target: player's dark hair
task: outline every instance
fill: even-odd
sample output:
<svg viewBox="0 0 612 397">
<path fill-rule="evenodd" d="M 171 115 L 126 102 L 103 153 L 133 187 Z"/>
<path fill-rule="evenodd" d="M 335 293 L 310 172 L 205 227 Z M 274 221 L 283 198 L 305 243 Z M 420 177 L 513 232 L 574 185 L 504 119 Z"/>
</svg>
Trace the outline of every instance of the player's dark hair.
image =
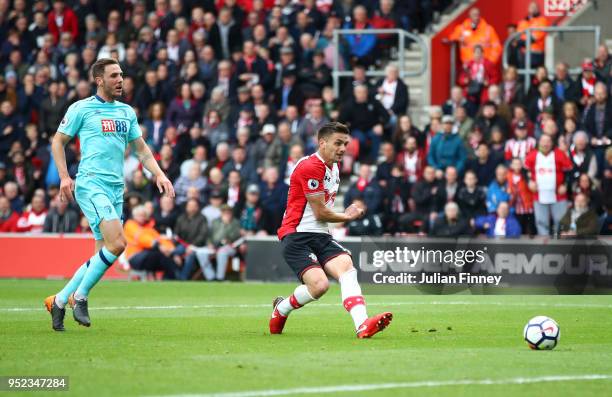
<svg viewBox="0 0 612 397">
<path fill-rule="evenodd" d="M 119 62 L 115 59 L 109 58 L 101 58 L 92 65 L 91 70 L 92 75 L 94 79 L 97 77 L 103 77 L 106 66 L 115 64 L 119 66 Z"/>
<path fill-rule="evenodd" d="M 350 134 L 349 128 L 345 125 L 341 123 L 337 122 L 328 122 L 323 125 L 317 132 L 317 139 L 325 139 L 334 133 Z"/>
</svg>

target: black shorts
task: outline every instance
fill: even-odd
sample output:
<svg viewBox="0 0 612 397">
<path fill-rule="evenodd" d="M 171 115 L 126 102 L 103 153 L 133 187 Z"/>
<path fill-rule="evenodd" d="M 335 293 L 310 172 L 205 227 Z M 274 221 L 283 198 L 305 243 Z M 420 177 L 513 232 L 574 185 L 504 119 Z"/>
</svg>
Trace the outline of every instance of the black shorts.
<svg viewBox="0 0 612 397">
<path fill-rule="evenodd" d="M 350 251 L 343 247 L 328 234 L 320 233 L 297 232 L 286 235 L 281 242 L 283 249 L 283 256 L 285 260 L 301 281 L 303 273 L 307 270 L 313 267 L 323 267 L 330 260 L 342 254 L 346 254 L 351 255 Z"/>
</svg>

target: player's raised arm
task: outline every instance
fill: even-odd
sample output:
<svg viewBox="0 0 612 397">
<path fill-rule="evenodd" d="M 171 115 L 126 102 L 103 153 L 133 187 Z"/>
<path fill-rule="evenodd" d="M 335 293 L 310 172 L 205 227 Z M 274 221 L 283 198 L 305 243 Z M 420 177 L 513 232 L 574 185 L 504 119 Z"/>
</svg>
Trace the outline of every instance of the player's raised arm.
<svg viewBox="0 0 612 397">
<path fill-rule="evenodd" d="M 156 184 L 160 192 L 165 194 L 170 197 L 174 197 L 175 194 L 173 186 L 171 182 L 162 171 L 154 157 L 150 149 L 142 137 L 138 137 L 131 142 L 136 154 L 143 166 L 155 176 L 156 180 Z"/>
<path fill-rule="evenodd" d="M 61 182 L 60 183 L 60 200 L 65 202 L 74 200 L 73 196 L 74 182 L 68 173 L 65 152 L 65 145 L 73 138 L 70 136 L 57 131 L 52 140 L 51 148 L 55 164 L 57 168 Z"/>
<path fill-rule="evenodd" d="M 354 205 L 350 205 L 345 211 L 344 213 L 337 213 L 326 206 L 324 200 L 326 195 L 322 194 L 314 194 L 306 196 L 309 204 L 312 209 L 316 219 L 322 222 L 347 222 L 363 216 L 364 210 Z"/>
</svg>

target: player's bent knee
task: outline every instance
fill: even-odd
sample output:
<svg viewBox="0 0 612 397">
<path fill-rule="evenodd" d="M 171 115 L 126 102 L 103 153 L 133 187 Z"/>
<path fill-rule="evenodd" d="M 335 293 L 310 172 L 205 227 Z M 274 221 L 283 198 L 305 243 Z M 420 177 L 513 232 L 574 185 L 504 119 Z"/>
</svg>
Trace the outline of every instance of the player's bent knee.
<svg viewBox="0 0 612 397">
<path fill-rule="evenodd" d="M 115 256 L 117 256 L 121 255 L 126 248 L 127 246 L 127 242 L 124 236 L 120 235 L 120 236 L 116 238 L 106 246 Z"/>
<path fill-rule="evenodd" d="M 313 298 L 318 299 L 326 293 L 329 288 L 329 280 L 325 277 L 321 277 L 314 280 L 309 281 L 307 284 L 308 289 Z"/>
</svg>

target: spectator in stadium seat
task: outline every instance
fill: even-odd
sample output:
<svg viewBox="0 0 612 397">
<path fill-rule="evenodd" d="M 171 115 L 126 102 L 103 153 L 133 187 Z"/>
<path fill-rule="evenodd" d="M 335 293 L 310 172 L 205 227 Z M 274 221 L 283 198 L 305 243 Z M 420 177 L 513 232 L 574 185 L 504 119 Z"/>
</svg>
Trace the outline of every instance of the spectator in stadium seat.
<svg viewBox="0 0 612 397">
<path fill-rule="evenodd" d="M 13 164 L 8 173 L 9 178 L 17 183 L 19 190 L 23 195 L 26 202 L 29 202 L 32 197 L 34 192 L 37 188 L 41 187 L 43 182 L 42 177 L 42 171 L 40 170 L 40 162 L 38 162 L 39 165 L 33 165 L 32 162 L 26 162 L 25 153 L 19 149 L 11 153 L 11 161 Z"/>
<path fill-rule="evenodd" d="M 536 140 L 532 137 L 528 136 L 528 127 L 527 123 L 523 121 L 519 121 L 514 128 L 514 137 L 506 141 L 504 153 L 504 157 L 507 162 L 514 158 L 518 158 L 523 162 L 529 152 L 536 147 Z"/>
<path fill-rule="evenodd" d="M 227 180 L 227 186 L 225 190 L 225 195 L 227 198 L 226 202 L 234 211 L 234 216 L 237 217 L 238 216 L 245 201 L 246 183 L 243 183 L 241 176 L 238 170 L 233 170 L 228 173 Z"/>
<path fill-rule="evenodd" d="M 475 120 L 475 128 L 479 129 L 482 133 L 485 141 L 489 142 L 491 138 L 491 133 L 494 128 L 497 127 L 503 131 L 504 135 L 508 135 L 509 131 L 509 123 L 502 117 L 498 113 L 497 105 L 491 101 L 487 101 L 482 106 L 481 114 Z"/>
<path fill-rule="evenodd" d="M 460 59 L 463 65 L 474 59 L 474 53 L 476 45 L 480 45 L 484 51 L 484 57 L 494 64 L 498 64 L 502 53 L 502 49 L 499 38 L 494 28 L 485 21 L 480 15 L 480 10 L 477 8 L 472 8 L 469 13 L 469 17 L 456 27 L 448 38 L 449 40 L 459 42 L 460 48 Z"/>
<path fill-rule="evenodd" d="M 23 138 L 23 133 L 24 123 L 22 117 L 14 111 L 15 109 L 9 100 L 5 100 L 0 103 L 0 131 L 2 132 L 0 135 L 0 161 L 5 161 L 13 143 Z"/>
<path fill-rule="evenodd" d="M 288 191 L 288 187 L 283 180 L 279 180 L 279 174 L 277 168 L 271 167 L 265 169 L 262 175 L 262 182 L 260 185 L 260 204 L 263 212 L 262 229 L 271 235 L 275 234 L 282 221 L 282 217 L 286 206 Z"/>
<path fill-rule="evenodd" d="M 0 232 L 5 233 L 18 231 L 17 226 L 17 222 L 19 218 L 19 214 L 11 208 L 11 204 L 8 198 L 4 196 L 0 196 Z"/>
<path fill-rule="evenodd" d="M 581 108 L 586 108 L 594 102 L 594 98 L 596 83 L 600 81 L 595 73 L 594 65 L 593 61 L 589 58 L 585 58 L 582 63 L 582 71 L 581 75 L 577 79 L 577 83 L 579 87 L 580 102 Z"/>
<path fill-rule="evenodd" d="M 458 79 L 460 86 L 464 87 L 466 96 L 469 101 L 478 104 L 485 98 L 487 90 L 490 85 L 499 83 L 500 79 L 496 64 L 493 63 L 484 57 L 483 47 L 480 45 L 476 45 L 473 52 L 473 56 L 470 61 L 463 63 L 462 71 Z"/>
<path fill-rule="evenodd" d="M 216 79 L 213 80 L 211 84 L 212 87 L 221 87 L 225 95 L 230 99 L 235 98 L 237 94 L 238 84 L 238 80 L 235 74 L 232 70 L 232 66 L 231 62 L 227 60 L 223 60 L 218 63 L 217 70 L 217 74 Z"/>
<path fill-rule="evenodd" d="M 79 223 L 79 215 L 76 211 L 69 207 L 69 203 L 58 199 L 55 199 L 52 205 L 46 216 L 43 228 L 43 232 L 48 233 L 74 233 L 76 230 Z"/>
<path fill-rule="evenodd" d="M 367 159 L 374 164 L 378 155 L 381 138 L 384 132 L 384 125 L 389 121 L 389 115 L 387 111 L 378 100 L 369 98 L 367 87 L 362 85 L 354 87 L 354 98 L 342 106 L 339 121 L 345 123 L 350 127 L 352 136 L 360 141 L 360 157 Z M 369 142 L 369 150 L 367 157 L 365 154 Z"/>
<path fill-rule="evenodd" d="M 414 210 L 408 212 L 400 217 L 399 222 L 399 230 L 403 232 L 416 233 L 414 232 L 425 233 L 429 228 L 429 222 L 435 220 L 437 213 L 437 202 L 435 199 L 439 185 L 435 175 L 436 170 L 431 166 L 425 166 L 423 173 L 423 178 L 414 184 L 411 194 L 412 201 Z"/>
<path fill-rule="evenodd" d="M 469 223 L 460 212 L 459 206 L 453 201 L 447 202 L 444 207 L 444 215 L 437 217 L 429 234 L 432 237 L 443 237 L 452 238 L 470 234 Z"/>
<path fill-rule="evenodd" d="M 552 138 L 545 134 L 540 137 L 538 148 L 531 151 L 525 161 L 525 167 L 530 173 L 529 189 L 535 193 L 534 210 L 536 224 L 538 235 L 545 236 L 550 235 L 550 218 L 552 214 L 554 232 L 558 229 L 559 222 L 567 208 L 567 190 L 565 174 L 572 169 L 572 164 L 566 154 L 554 147 Z"/>
<path fill-rule="evenodd" d="M 46 135 L 52 134 L 57 128 L 67 107 L 67 103 L 66 99 L 60 96 L 58 90 L 59 86 L 57 82 L 50 82 L 48 90 L 48 95 L 42 101 L 40 105 L 39 116 L 39 130 Z"/>
<path fill-rule="evenodd" d="M 467 114 L 466 107 L 460 106 L 455 109 L 454 118 L 455 122 L 453 127 L 453 131 L 461 137 L 464 142 L 468 140 L 467 139 L 469 134 L 473 129 L 474 124 L 474 120 Z"/>
<path fill-rule="evenodd" d="M 321 102 L 313 102 L 308 106 L 307 113 L 298 126 L 296 137 L 301 138 L 306 147 L 306 153 L 309 154 L 313 153 L 317 147 L 316 138 L 317 132 L 321 126 L 330 120 L 325 115 Z"/>
<path fill-rule="evenodd" d="M 397 118 L 401 115 L 408 113 L 409 97 L 409 93 L 407 85 L 399 78 L 399 70 L 397 66 L 390 64 L 385 69 L 385 78 L 380 80 L 377 85 L 379 99 L 385 109 L 389 112 L 390 118 L 389 122 L 391 128 L 394 128 L 397 123 Z"/>
<path fill-rule="evenodd" d="M 417 139 L 413 136 L 407 136 L 404 141 L 404 145 L 397 155 L 396 162 L 400 167 L 407 182 L 412 185 L 422 178 L 423 171 L 426 161 L 426 157 L 423 151 L 417 147 Z"/>
<path fill-rule="evenodd" d="M 486 215 L 486 190 L 482 187 L 478 185 L 478 180 L 475 172 L 471 170 L 465 171 L 464 184 L 460 186 L 455 196 L 455 200 L 459 206 L 461 214 L 468 220 L 472 219 L 478 216 Z"/>
<path fill-rule="evenodd" d="M 558 100 L 562 102 L 567 101 L 572 101 L 577 103 L 580 99 L 578 87 L 576 83 L 569 74 L 568 70 L 569 66 L 564 62 L 558 62 L 555 68 L 555 75 L 552 81 L 553 89 L 554 94 Z"/>
<path fill-rule="evenodd" d="M 362 164 L 359 169 L 358 179 L 350 186 L 344 197 L 344 204 L 345 208 L 351 204 L 355 198 L 360 197 L 364 202 L 368 210 L 367 214 L 371 214 L 380 213 L 383 197 L 383 192 L 378 182 L 372 177 L 371 170 L 371 166 L 366 164 Z"/>
<path fill-rule="evenodd" d="M 222 87 L 218 86 L 213 88 L 211 92 L 210 99 L 206 103 L 204 110 L 204 115 L 208 115 L 212 109 L 213 110 L 217 111 L 221 122 L 225 120 L 229 117 L 231 110 L 231 104 Z"/>
<path fill-rule="evenodd" d="M 160 167 L 171 181 L 174 183 L 180 174 L 180 168 L 176 163 L 173 158 L 173 153 L 172 148 L 167 144 L 163 144 L 159 152 L 160 158 L 158 161 Z"/>
<path fill-rule="evenodd" d="M 279 175 L 285 175 L 285 170 L 290 153 L 290 148 L 296 144 L 301 145 L 303 141 L 300 139 L 300 135 L 291 133 L 290 127 L 287 122 L 281 122 L 278 126 L 278 133 L 276 137 L 269 146 L 267 150 L 264 162 L 264 168 L 276 167 L 279 171 Z M 248 182 L 253 183 L 257 182 L 255 179 Z M 315 135 L 318 129 L 314 131 Z"/>
<path fill-rule="evenodd" d="M 506 166 L 500 163 L 495 170 L 495 178 L 489 185 L 487 191 L 487 211 L 490 213 L 495 213 L 500 202 L 510 202 L 511 198 L 509 191 L 508 174 L 508 170 Z M 512 207 L 510 212 L 513 212 Z"/>
<path fill-rule="evenodd" d="M 180 270 L 179 277 L 180 280 L 189 280 L 197 264 L 196 250 L 200 247 L 206 247 L 209 231 L 206 218 L 200 212 L 200 204 L 198 200 L 194 199 L 189 199 L 186 204 L 184 212 L 178 216 L 174 230 L 174 234 L 178 238 L 180 243 L 185 247 L 183 266 Z"/>
<path fill-rule="evenodd" d="M 606 85 L 601 82 L 595 83 L 594 94 L 594 103 L 586 110 L 584 118 L 584 124 L 586 131 L 591 135 L 591 146 L 596 156 L 599 169 L 603 169 L 604 163 L 604 155 L 606 148 L 612 144 L 612 103 L 609 99 Z"/>
<path fill-rule="evenodd" d="M 424 149 L 425 145 L 425 142 L 427 138 L 423 132 L 413 125 L 412 120 L 409 115 L 403 115 L 399 117 L 397 125 L 392 135 L 391 140 L 394 145 L 394 149 L 398 152 L 402 151 L 404 149 L 406 141 L 409 137 L 414 137 L 417 145 L 419 149 Z"/>
<path fill-rule="evenodd" d="M 136 104 L 141 114 L 144 114 L 149 108 L 152 103 L 162 101 L 160 102 L 165 103 L 165 98 L 162 85 L 158 80 L 157 74 L 154 69 L 150 69 L 145 72 L 145 82 L 138 91 Z"/>
<path fill-rule="evenodd" d="M 240 22 L 234 20 L 231 9 L 224 7 L 219 12 L 218 19 L 216 23 L 216 29 L 213 28 L 212 32 L 217 31 L 217 34 L 211 34 L 210 39 L 209 39 L 214 48 L 218 48 L 220 50 L 215 52 L 223 59 L 229 59 L 234 52 L 239 50 L 243 46 Z"/>
<path fill-rule="evenodd" d="M 256 84 L 261 84 L 266 88 L 270 88 L 273 81 L 267 63 L 257 53 L 253 42 L 248 40 L 244 42 L 243 47 L 242 55 L 236 65 L 236 74 L 240 82 L 249 86 Z"/>
<path fill-rule="evenodd" d="M 174 199 L 164 195 L 160 199 L 158 205 L 155 205 L 153 215 L 153 219 L 155 223 L 154 227 L 159 233 L 163 234 L 168 232 L 168 230 L 172 231 L 175 227 L 176 222 L 179 215 L 179 209 L 175 205 Z"/>
<path fill-rule="evenodd" d="M 257 140 L 254 145 L 251 159 L 254 163 L 258 174 L 260 175 L 263 171 L 265 164 L 265 160 L 268 149 L 274 140 L 276 133 L 276 127 L 272 124 L 265 124 L 260 132 L 260 136 Z"/>
<path fill-rule="evenodd" d="M 439 186 L 434 199 L 438 202 L 436 203 L 439 213 L 443 210 L 445 204 L 451 201 L 456 201 L 456 195 L 461 185 L 458 179 L 458 174 L 456 168 L 452 166 L 448 166 L 444 171 L 444 178 L 439 182 Z"/>
<path fill-rule="evenodd" d="M 203 206 L 201 212 L 206 218 L 209 225 L 216 219 L 221 215 L 220 206 L 227 200 L 222 190 L 218 189 L 214 189 L 212 190 L 207 190 L 206 195 L 206 200 L 202 202 L 207 203 L 207 204 Z"/>
<path fill-rule="evenodd" d="M 559 232 L 561 237 L 591 237 L 596 236 L 599 232 L 599 225 L 597 213 L 589 207 L 589 201 L 588 196 L 582 193 L 577 193 L 574 199 L 573 207 L 568 209 L 560 221 L 559 226 L 560 227 Z"/>
<path fill-rule="evenodd" d="M 557 99 L 553 94 L 552 88 L 552 84 L 548 79 L 540 82 L 538 89 L 539 95 L 530 102 L 529 109 L 529 114 L 531 119 L 534 123 L 541 120 L 540 114 L 546 111 L 551 112 L 556 120 L 560 110 L 560 105 Z"/>
<path fill-rule="evenodd" d="M 364 85 L 368 90 L 368 96 L 370 97 L 375 95 L 375 88 L 370 82 L 366 75 L 366 67 L 360 64 L 358 64 L 353 67 L 353 75 L 351 80 L 346 82 L 344 85 L 339 98 L 337 98 L 342 104 L 348 101 L 352 98 L 354 98 L 354 88 L 360 85 Z"/>
<path fill-rule="evenodd" d="M 379 161 L 377 165 L 375 177 L 374 177 L 378 182 L 382 188 L 385 188 L 388 181 L 391 177 L 391 171 L 393 167 L 396 163 L 396 155 L 393 146 L 390 142 L 386 142 L 381 145 L 381 151 L 382 161 Z"/>
<path fill-rule="evenodd" d="M 132 211 L 132 218 L 127 221 L 124 226 L 124 231 L 127 244 L 125 252 L 126 259 L 128 260 L 131 268 L 135 270 L 156 271 L 164 271 L 164 279 L 173 279 L 177 278 L 178 269 L 172 257 L 175 247 L 172 241 L 157 232 L 154 227 L 144 206 L 138 205 Z"/>
<path fill-rule="evenodd" d="M 17 222 L 17 232 L 41 233 L 43 232 L 45 221 L 48 211 L 45 205 L 45 201 L 44 196 L 36 195 L 32 197 L 30 208 L 24 211 L 19 218 Z"/>
<path fill-rule="evenodd" d="M 365 215 L 358 219 L 349 222 L 345 225 L 348 236 L 381 236 L 383 233 L 383 223 L 381 218 L 378 214 L 369 212 L 366 203 L 360 196 L 353 198 L 351 205 L 352 204 L 364 209 Z"/>
<path fill-rule="evenodd" d="M 407 211 L 410 197 L 410 193 L 413 183 L 408 181 L 400 164 L 395 164 L 391 171 L 391 175 L 383 191 L 383 213 L 382 213 L 385 232 L 393 234 L 398 231 L 400 217 Z"/>
<path fill-rule="evenodd" d="M 454 115 L 457 108 L 463 106 L 468 113 L 469 117 L 474 117 L 476 114 L 478 109 L 476 105 L 469 101 L 464 97 L 464 93 L 462 87 L 457 85 L 452 87 L 450 97 L 443 105 L 442 108 L 443 114 L 448 115 Z"/>
<path fill-rule="evenodd" d="M 212 222 L 208 239 L 208 253 L 202 254 L 202 250 L 198 250 L 197 254 L 205 279 L 209 281 L 221 281 L 225 279 L 228 260 L 236 254 L 236 248 L 231 244 L 240 238 L 240 225 L 238 221 L 234 219 L 231 207 L 224 205 L 221 208 L 221 216 Z M 213 269 L 210 259 L 210 255 L 214 255 L 216 262 L 216 269 Z"/>
<path fill-rule="evenodd" d="M 497 108 L 497 114 L 504 120 L 509 124 L 512 118 L 512 113 L 510 105 L 506 103 L 503 99 L 501 90 L 500 86 L 496 84 L 493 84 L 488 87 L 486 94 L 487 100 L 492 102 L 496 104 Z M 508 133 L 507 129 L 504 133 Z"/>
<path fill-rule="evenodd" d="M 577 181 L 581 174 L 587 174 L 589 178 L 594 179 L 598 177 L 598 166 L 597 161 L 593 152 L 589 146 L 588 134 L 583 131 L 577 131 L 573 136 L 573 144 L 568 151 L 568 155 L 572 163 L 573 167 L 572 171 L 568 176 L 568 182 L 570 186 Z"/>
<path fill-rule="evenodd" d="M 168 124 L 177 128 L 180 134 L 189 130 L 200 116 L 195 102 L 192 97 L 191 89 L 189 84 L 183 82 L 178 89 L 178 96 L 173 99 L 168 108 L 166 116 Z"/>
<path fill-rule="evenodd" d="M 244 147 L 237 146 L 232 149 L 232 158 L 228 162 L 227 161 L 221 169 L 225 179 L 231 171 L 238 171 L 242 180 L 246 183 L 257 183 L 259 178 L 253 163 L 246 156 L 246 151 Z"/>
<path fill-rule="evenodd" d="M 254 235 L 261 231 L 262 211 L 259 204 L 260 189 L 257 184 L 252 184 L 247 187 L 245 203 L 240 210 L 237 217 L 240 223 L 241 231 L 241 236 Z"/>
<path fill-rule="evenodd" d="M 3 190 L 6 197 L 9 201 L 12 210 L 19 214 L 22 213 L 25 206 L 24 202 L 22 198 L 19 194 L 19 189 L 17 184 L 13 181 L 7 181 L 4 185 Z"/>
<path fill-rule="evenodd" d="M 592 179 L 586 174 L 581 174 L 577 179 L 573 185 L 572 183 L 571 189 L 574 196 L 580 193 L 586 195 L 588 202 L 590 208 L 599 216 L 604 212 L 604 200 L 600 191 L 598 187 L 594 183 Z"/>
<path fill-rule="evenodd" d="M 275 91 L 274 96 L 274 105 L 277 110 L 277 116 L 281 118 L 284 117 L 289 106 L 295 106 L 299 111 L 303 108 L 304 100 L 301 91 L 296 84 L 297 75 L 295 70 L 284 70 L 282 77 L 282 83 L 280 88 Z"/>
<path fill-rule="evenodd" d="M 149 139 L 151 140 L 154 150 L 160 151 L 168 124 L 165 118 L 165 105 L 161 102 L 155 102 L 150 105 L 147 113 L 147 117 L 144 121 L 144 125 L 148 132 Z"/>
<path fill-rule="evenodd" d="M 604 44 L 602 44 L 598 47 L 596 56 L 594 60 L 594 68 L 595 72 L 599 79 L 603 81 L 610 80 L 612 68 L 612 57 L 609 52 L 608 47 Z"/>
<path fill-rule="evenodd" d="M 442 118 L 443 123 L 443 127 L 442 131 L 436 134 L 432 140 L 429 149 L 427 160 L 429 165 L 436 169 L 436 176 L 440 179 L 445 168 L 449 166 L 454 166 L 460 174 L 463 174 L 466 158 L 466 153 L 463 142 L 460 136 L 452 133 L 454 118 L 447 115 Z"/>
<path fill-rule="evenodd" d="M 515 66 L 510 66 L 504 70 L 503 75 L 503 79 L 501 83 L 502 95 L 504 102 L 510 105 L 519 104 L 523 103 L 525 95 L 523 83 L 519 79 L 518 71 Z"/>
<path fill-rule="evenodd" d="M 332 84 L 331 70 L 325 63 L 325 54 L 319 50 L 316 50 L 313 55 L 312 61 L 312 65 L 301 67 L 298 71 L 298 79 L 301 83 L 302 89 L 306 92 L 311 92 L 320 98 L 323 88 Z"/>
<path fill-rule="evenodd" d="M 62 32 L 67 32 L 71 34 L 74 41 L 77 41 L 79 36 L 78 21 L 74 11 L 66 5 L 65 1 L 59 0 L 53 2 L 53 8 L 48 15 L 48 27 L 49 31 L 53 36 L 56 44 L 59 40 L 60 34 Z"/>
<path fill-rule="evenodd" d="M 512 158 L 507 177 L 507 182 L 508 192 L 511 198 L 510 200 L 511 210 L 515 214 L 523 232 L 531 236 L 535 235 L 535 230 L 533 202 L 533 193 L 529 190 L 526 172 L 523 166 L 523 161 L 519 158 Z"/>
<path fill-rule="evenodd" d="M 207 185 L 206 179 L 202 176 L 199 164 L 194 163 L 189 171 L 189 174 L 186 176 L 182 176 L 178 177 L 174 183 L 174 187 L 176 194 L 176 204 L 181 205 L 186 202 L 187 198 L 187 192 L 190 187 L 195 187 L 201 194 Z"/>
<path fill-rule="evenodd" d="M 144 201 L 150 201 L 153 196 L 152 186 L 150 182 L 146 177 L 141 169 L 136 169 L 133 173 L 132 180 L 126 184 L 126 189 L 127 193 L 133 195 L 137 195 Z"/>
<path fill-rule="evenodd" d="M 359 63 L 365 65 L 369 65 L 374 63 L 376 55 L 375 50 L 377 42 L 376 35 L 370 34 L 352 34 L 345 36 L 346 40 L 348 43 L 352 64 Z M 345 23 L 343 27 L 345 29 L 371 29 L 372 27 L 368 20 L 368 15 L 367 10 L 364 6 L 358 5 L 353 10 L 353 18 Z"/>
<path fill-rule="evenodd" d="M 373 28 L 378 29 L 392 29 L 401 26 L 400 18 L 395 9 L 395 0 L 381 0 L 377 9 L 374 10 L 372 17 L 370 21 Z M 381 55 L 388 57 L 390 48 L 398 43 L 394 35 L 386 34 L 381 34 L 376 37 L 378 41 L 377 45 L 382 52 Z"/>
<path fill-rule="evenodd" d="M 205 145 L 197 145 L 193 150 L 193 157 L 182 162 L 180 166 L 180 176 L 188 176 L 190 170 L 194 164 L 198 164 L 203 174 L 208 167 L 208 161 L 207 150 Z"/>
<path fill-rule="evenodd" d="M 535 97 L 536 98 L 539 94 L 539 86 L 542 81 L 548 80 L 549 76 L 547 68 L 544 66 L 537 67 L 534 75 L 531 80 L 531 83 L 527 92 L 526 98 L 525 98 L 524 102 L 528 107 Z"/>
<path fill-rule="evenodd" d="M 473 226 L 476 230 L 480 230 L 484 231 L 488 237 L 495 237 L 518 238 L 521 234 L 521 227 L 515 217 L 510 211 L 510 205 L 506 202 L 500 202 L 497 208 L 496 213 L 478 217 L 473 222 Z"/>
<path fill-rule="evenodd" d="M 531 1 L 528 6 L 528 15 L 523 19 L 518 22 L 517 29 L 518 32 L 526 32 L 526 30 L 530 28 L 547 28 L 550 24 L 548 19 L 540 14 L 539 7 L 536 1 Z M 529 33 L 531 37 L 531 58 L 530 63 L 532 67 L 541 66 L 544 62 L 545 41 L 547 33 L 544 31 L 534 30 Z M 520 37 L 522 48 L 520 60 L 521 65 L 525 65 L 527 33 L 523 33 Z"/>
<path fill-rule="evenodd" d="M 279 51 L 279 61 L 274 66 L 275 79 L 274 84 L 274 89 L 276 90 L 282 87 L 282 80 L 284 72 L 293 72 L 298 73 L 298 68 L 296 62 L 293 48 L 290 46 L 282 46 Z"/>
</svg>

